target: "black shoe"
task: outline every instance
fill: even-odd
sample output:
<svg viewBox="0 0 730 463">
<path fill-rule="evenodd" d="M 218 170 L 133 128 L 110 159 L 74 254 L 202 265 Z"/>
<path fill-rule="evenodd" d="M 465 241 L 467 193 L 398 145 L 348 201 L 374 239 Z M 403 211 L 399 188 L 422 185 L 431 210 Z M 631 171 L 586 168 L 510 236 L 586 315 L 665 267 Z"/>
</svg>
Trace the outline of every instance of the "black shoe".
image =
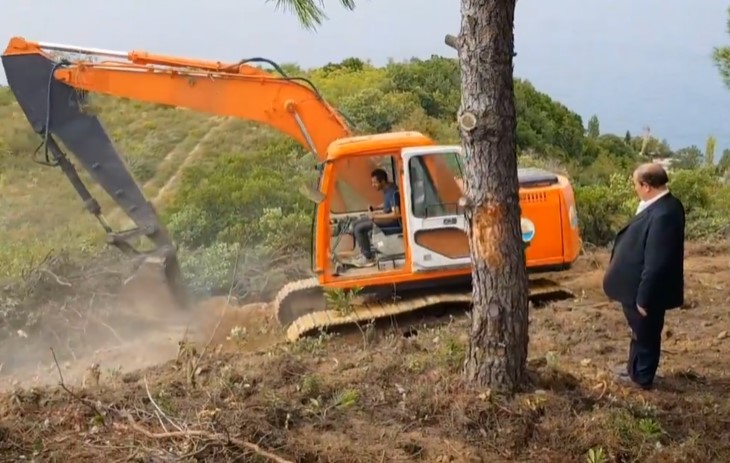
<svg viewBox="0 0 730 463">
<path fill-rule="evenodd" d="M 616 375 L 616 379 L 617 383 L 630 387 L 634 388 L 638 388 L 642 390 L 653 390 L 653 384 L 640 384 L 636 382 L 626 373 L 620 373 Z"/>
</svg>

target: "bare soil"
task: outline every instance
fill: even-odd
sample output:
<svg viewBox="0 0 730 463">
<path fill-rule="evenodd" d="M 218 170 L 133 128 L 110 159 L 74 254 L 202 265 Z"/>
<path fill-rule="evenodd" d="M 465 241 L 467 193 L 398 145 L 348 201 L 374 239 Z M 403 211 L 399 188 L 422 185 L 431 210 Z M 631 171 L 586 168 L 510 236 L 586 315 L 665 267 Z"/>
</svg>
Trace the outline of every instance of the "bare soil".
<svg viewBox="0 0 730 463">
<path fill-rule="evenodd" d="M 728 311 L 730 304 L 730 253 L 726 246 L 690 245 L 686 264 L 687 306 L 667 314 L 659 388 L 646 393 L 615 384 L 611 370 L 626 359 L 629 336 L 620 308 L 604 299 L 600 284 L 608 256 L 603 250 L 584 255 L 574 270 L 557 277 L 579 297 L 531 311 L 529 383 L 515 399 L 507 400 L 485 390 L 476 390 L 463 383 L 460 374 L 469 322 L 463 315 L 445 319 L 440 327 L 421 328 L 416 335 L 405 337 L 393 330 L 313 337 L 292 345 L 284 342 L 265 303 L 239 308 L 226 306 L 226 298 L 211 299 L 202 310 L 206 317 L 188 321 L 190 342 L 180 342 L 182 323 L 161 334 L 152 330 L 136 338 L 133 347 L 117 347 L 118 357 L 100 351 L 75 363 L 66 359 L 58 363 L 67 385 L 43 385 L 44 381 L 58 383 L 59 374 L 49 352 L 43 380 L 10 384 L 0 398 L 0 461 L 210 461 L 387 462 L 391 461 L 470 462 L 528 461 L 533 462 L 615 462 L 730 461 L 730 347 Z M 87 369 L 90 360 L 101 365 L 99 383 Z M 110 365 L 128 361 L 123 368 L 109 372 Z"/>
</svg>

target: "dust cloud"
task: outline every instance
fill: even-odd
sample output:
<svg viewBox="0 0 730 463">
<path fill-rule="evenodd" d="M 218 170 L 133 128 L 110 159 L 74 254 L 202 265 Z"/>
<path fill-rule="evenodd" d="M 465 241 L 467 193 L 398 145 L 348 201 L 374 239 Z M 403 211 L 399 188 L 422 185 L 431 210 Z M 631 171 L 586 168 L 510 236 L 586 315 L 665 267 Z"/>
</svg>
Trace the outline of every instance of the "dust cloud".
<svg viewBox="0 0 730 463">
<path fill-rule="evenodd" d="M 92 365 L 97 365 L 103 377 L 113 377 L 176 359 L 181 341 L 191 342 L 203 349 L 258 349 L 282 341 L 283 334 L 269 305 L 259 301 L 269 301 L 283 284 L 306 274 L 302 258 L 290 256 L 286 259 L 272 259 L 248 248 L 240 251 L 228 293 L 239 295 L 240 300 L 227 294 L 210 297 L 195 304 L 189 309 L 179 308 L 159 268 L 144 265 L 137 267 L 110 251 L 96 257 L 91 263 L 84 265 L 63 255 L 44 260 L 13 286 L 0 287 L 0 391 L 22 387 L 58 384 L 60 366 L 64 383 L 77 386 Z M 205 273 L 196 268 L 188 269 L 194 273 Z"/>
<path fill-rule="evenodd" d="M 197 304 L 189 310 L 180 309 L 170 302 L 166 287 L 155 281 L 126 286 L 118 299 L 112 305 L 107 302 L 54 305 L 50 304 L 34 309 L 40 316 L 31 335 L 22 329 L 16 331 L 13 336 L 0 341 L 0 391 L 59 384 L 59 367 L 66 385 L 80 386 L 93 365 L 97 365 L 102 378 L 114 378 L 133 371 L 161 364 L 176 358 L 181 341 L 187 341 L 212 350 L 232 347 L 259 347 L 276 341 L 275 322 L 266 303 L 238 306 L 226 297 L 209 298 Z"/>
<path fill-rule="evenodd" d="M 97 305 L 91 300 L 89 304 L 64 304 L 59 307 L 49 304 L 45 307 L 38 309 L 39 319 L 30 335 L 22 329 L 16 331 L 15 336 L 0 343 L 0 362 L 3 366 L 0 372 L 0 391 L 36 385 L 57 384 L 59 380 L 58 368 L 60 367 L 65 384 L 74 385 L 79 384 L 88 368 L 97 363 L 103 374 L 112 375 L 150 366 L 176 357 L 178 342 L 184 338 L 193 313 L 171 312 L 164 320 L 156 320 L 143 312 L 125 302 L 109 305 L 101 303 Z M 53 359 L 54 353 L 59 367 Z"/>
</svg>

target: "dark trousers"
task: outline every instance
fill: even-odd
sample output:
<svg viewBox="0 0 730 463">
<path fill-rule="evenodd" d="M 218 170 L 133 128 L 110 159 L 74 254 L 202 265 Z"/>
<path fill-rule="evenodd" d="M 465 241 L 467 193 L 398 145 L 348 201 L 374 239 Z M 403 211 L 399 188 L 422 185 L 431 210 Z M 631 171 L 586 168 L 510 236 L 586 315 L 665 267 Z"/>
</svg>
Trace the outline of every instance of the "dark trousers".
<svg viewBox="0 0 730 463">
<path fill-rule="evenodd" d="M 353 233 L 355 240 L 364 256 L 369 259 L 373 259 L 373 253 L 371 247 L 370 233 L 373 228 L 373 222 L 367 218 L 363 218 L 354 222 L 352 226 Z"/>
<path fill-rule="evenodd" d="M 628 374 L 633 381 L 642 386 L 650 386 L 653 382 L 659 365 L 661 350 L 661 338 L 664 325 L 665 311 L 648 311 L 647 316 L 642 316 L 635 306 L 623 305 L 623 311 L 632 332 L 629 348 L 628 366 Z"/>
<path fill-rule="evenodd" d="M 362 254 L 368 259 L 373 259 L 373 254 L 370 234 L 374 225 L 372 220 L 366 217 L 353 221 L 352 229 L 355 240 L 361 250 Z M 391 221 L 389 222 L 379 224 L 379 227 L 383 227 L 387 228 L 400 226 L 398 221 Z"/>
</svg>

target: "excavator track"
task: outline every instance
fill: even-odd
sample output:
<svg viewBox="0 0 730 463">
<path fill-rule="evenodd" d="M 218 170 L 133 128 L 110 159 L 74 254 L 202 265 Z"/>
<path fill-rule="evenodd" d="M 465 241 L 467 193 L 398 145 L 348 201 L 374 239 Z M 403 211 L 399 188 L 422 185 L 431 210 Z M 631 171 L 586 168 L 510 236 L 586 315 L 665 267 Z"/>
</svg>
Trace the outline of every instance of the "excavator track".
<svg viewBox="0 0 730 463">
<path fill-rule="evenodd" d="M 466 307 L 471 304 L 472 296 L 471 290 L 432 293 L 409 295 L 399 301 L 392 298 L 366 300 L 359 297 L 352 302 L 352 307 L 346 312 L 328 307 L 324 292 L 316 277 L 287 283 L 280 291 L 272 304 L 279 323 L 286 331 L 286 337 L 291 342 L 319 331 L 401 315 L 429 308 L 444 306 L 462 305 Z M 574 294 L 551 280 L 544 278 L 530 279 L 529 299 L 533 302 L 548 300 L 572 298 Z"/>
</svg>

